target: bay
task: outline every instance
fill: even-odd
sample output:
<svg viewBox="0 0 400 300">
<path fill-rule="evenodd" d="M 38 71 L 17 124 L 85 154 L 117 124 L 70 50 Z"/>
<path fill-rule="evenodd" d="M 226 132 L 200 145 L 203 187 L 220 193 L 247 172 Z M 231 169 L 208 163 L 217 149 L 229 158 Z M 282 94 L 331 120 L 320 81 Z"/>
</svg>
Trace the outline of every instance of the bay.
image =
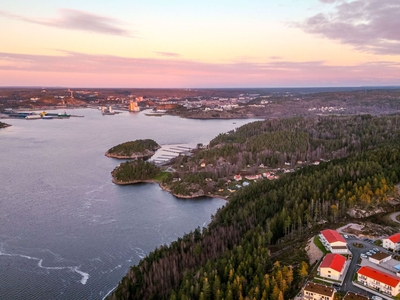
<svg viewBox="0 0 400 300">
<path fill-rule="evenodd" d="M 219 133 L 231 130 L 253 120 L 192 120 L 169 116 L 149 117 L 142 113 L 123 113 L 112 116 L 104 116 L 96 109 L 77 109 L 65 111 L 70 114 L 84 116 L 61 120 L 5 120 L 13 126 L 0 131 L 0 299 L 101 299 L 118 284 L 131 265 L 137 264 L 143 257 L 160 245 L 167 244 L 199 226 L 206 226 L 215 212 L 226 203 L 222 200 L 207 198 L 186 200 L 177 198 L 162 190 L 155 184 L 143 184 L 131 186 L 116 186 L 111 181 L 111 172 L 121 161 L 105 157 L 104 153 L 113 146 L 130 140 L 150 138 L 162 145 L 183 144 L 194 147 L 199 143 L 206 144 Z"/>
</svg>

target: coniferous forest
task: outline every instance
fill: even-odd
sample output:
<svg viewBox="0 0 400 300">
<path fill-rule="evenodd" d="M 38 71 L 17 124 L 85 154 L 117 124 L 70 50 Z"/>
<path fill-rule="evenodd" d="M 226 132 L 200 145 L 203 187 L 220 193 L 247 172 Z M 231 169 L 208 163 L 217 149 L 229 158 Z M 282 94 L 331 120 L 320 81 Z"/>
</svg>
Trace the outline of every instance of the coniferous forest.
<svg viewBox="0 0 400 300">
<path fill-rule="evenodd" d="M 299 291 L 309 271 L 308 263 L 294 255 L 300 248 L 301 240 L 308 238 L 310 234 L 321 222 L 336 223 L 347 214 L 348 210 L 355 207 L 369 208 L 379 206 L 385 206 L 389 197 L 396 196 L 400 173 L 400 152 L 398 115 L 379 117 L 365 116 L 351 117 L 330 117 L 325 120 L 300 118 L 255 122 L 244 126 L 228 134 L 222 134 L 210 142 L 209 148 L 195 155 L 216 160 L 227 151 L 240 155 L 244 151 L 258 153 L 263 150 L 267 163 L 270 156 L 275 156 L 277 160 L 330 158 L 317 165 L 304 166 L 273 181 L 261 180 L 237 191 L 226 205 L 217 211 L 207 228 L 199 228 L 166 246 L 162 246 L 153 251 L 136 266 L 132 267 L 109 298 L 116 299 L 289 299 Z M 284 240 L 300 241 L 298 245 L 282 251 L 293 252 L 293 257 L 283 262 L 277 260 L 273 251 Z"/>
</svg>

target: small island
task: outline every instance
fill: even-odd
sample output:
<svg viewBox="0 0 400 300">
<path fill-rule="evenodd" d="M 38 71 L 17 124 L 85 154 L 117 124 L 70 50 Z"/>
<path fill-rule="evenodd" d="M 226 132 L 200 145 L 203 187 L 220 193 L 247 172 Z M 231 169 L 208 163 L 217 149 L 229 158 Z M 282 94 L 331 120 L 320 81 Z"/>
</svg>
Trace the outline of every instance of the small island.
<svg viewBox="0 0 400 300">
<path fill-rule="evenodd" d="M 0 123 L 0 128 L 5 128 L 11 126 L 11 125 L 1 122 Z"/>
<path fill-rule="evenodd" d="M 146 160 L 153 156 L 157 149 L 162 148 L 154 140 L 150 139 L 143 139 L 145 140 L 138 139 L 140 140 L 131 141 L 120 144 L 109 149 L 105 154 L 108 157 L 120 159 L 142 159 Z"/>
</svg>

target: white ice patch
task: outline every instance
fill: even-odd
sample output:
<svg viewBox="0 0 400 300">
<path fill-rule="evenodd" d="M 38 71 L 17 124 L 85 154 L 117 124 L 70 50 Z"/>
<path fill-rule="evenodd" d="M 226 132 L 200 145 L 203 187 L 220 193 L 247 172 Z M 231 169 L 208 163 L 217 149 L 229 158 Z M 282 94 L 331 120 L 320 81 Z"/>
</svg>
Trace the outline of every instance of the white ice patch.
<svg viewBox="0 0 400 300">
<path fill-rule="evenodd" d="M 81 271 L 77 269 L 79 268 L 78 267 L 74 267 L 73 270 L 74 271 L 82 276 L 82 278 L 80 282 L 81 282 L 81 284 L 85 285 L 87 281 L 89 278 L 89 274 Z"/>
<path fill-rule="evenodd" d="M 43 266 L 43 259 L 38 258 L 25 255 L 17 254 L 13 254 L 5 253 L 0 251 L 0 256 L 4 256 L 17 257 L 24 258 L 30 260 L 37 260 L 38 262 L 38 267 L 43 269 L 50 270 L 61 270 L 66 269 L 77 273 L 81 275 L 82 279 L 80 280 L 81 284 L 85 285 L 89 277 L 89 274 L 80 270 L 78 266 L 57 267 L 49 267 Z"/>
<path fill-rule="evenodd" d="M 140 259 L 143 259 L 146 255 L 143 249 L 139 248 L 140 247 L 137 247 L 133 248 L 133 249 Z"/>
</svg>

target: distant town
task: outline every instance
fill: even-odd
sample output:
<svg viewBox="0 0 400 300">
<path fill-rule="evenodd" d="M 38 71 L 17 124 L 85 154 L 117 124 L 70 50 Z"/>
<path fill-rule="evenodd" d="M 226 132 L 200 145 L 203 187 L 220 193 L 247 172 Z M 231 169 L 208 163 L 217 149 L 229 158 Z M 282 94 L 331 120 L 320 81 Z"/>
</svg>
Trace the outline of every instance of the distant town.
<svg viewBox="0 0 400 300">
<path fill-rule="evenodd" d="M 0 112 L 15 110 L 23 111 L 77 108 L 83 107 L 104 109 L 105 114 L 114 114 L 111 112 L 149 110 L 149 113 L 177 115 L 181 117 L 206 119 L 223 118 L 229 119 L 238 118 L 274 118 L 336 114 L 366 114 L 379 115 L 400 112 L 400 88 L 363 88 L 308 88 L 274 89 L 87 89 L 53 88 L 0 88 Z"/>
</svg>

